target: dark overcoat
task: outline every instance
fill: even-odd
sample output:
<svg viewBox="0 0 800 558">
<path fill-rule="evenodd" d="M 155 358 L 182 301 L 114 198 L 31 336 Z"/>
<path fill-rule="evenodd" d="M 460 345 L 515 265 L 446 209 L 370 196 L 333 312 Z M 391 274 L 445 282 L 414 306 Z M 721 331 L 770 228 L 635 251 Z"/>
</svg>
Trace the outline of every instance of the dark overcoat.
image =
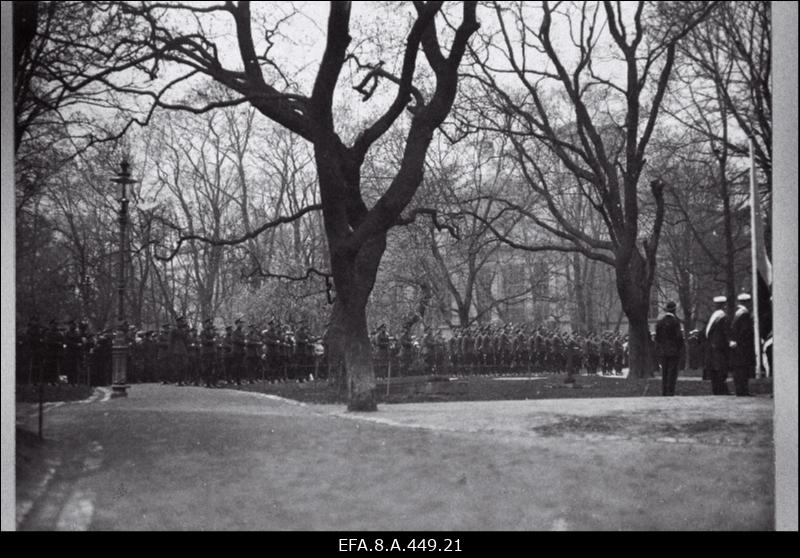
<svg viewBox="0 0 800 558">
<path fill-rule="evenodd" d="M 729 324 L 727 316 L 724 315 L 714 322 L 708 331 L 705 346 L 705 350 L 704 369 L 711 370 L 727 371 L 729 363 Z"/>
<path fill-rule="evenodd" d="M 729 365 L 732 367 L 741 367 L 755 369 L 754 325 L 751 313 L 744 308 L 740 308 L 736 313 L 731 323 L 730 332 L 730 340 L 733 344 L 729 352 Z"/>
</svg>

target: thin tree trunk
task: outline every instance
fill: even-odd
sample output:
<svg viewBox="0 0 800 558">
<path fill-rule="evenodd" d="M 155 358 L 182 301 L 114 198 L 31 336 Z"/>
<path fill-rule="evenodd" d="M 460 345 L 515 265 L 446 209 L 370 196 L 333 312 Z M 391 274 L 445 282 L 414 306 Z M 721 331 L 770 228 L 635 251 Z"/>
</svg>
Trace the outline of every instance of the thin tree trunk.
<svg viewBox="0 0 800 558">
<path fill-rule="evenodd" d="M 571 262 L 572 266 L 572 280 L 574 297 L 574 301 L 576 305 L 576 316 L 577 328 L 573 329 L 584 330 L 587 326 L 587 313 L 585 293 L 584 274 L 581 265 L 580 256 L 577 252 L 572 254 Z"/>
<path fill-rule="evenodd" d="M 723 206 L 723 215 L 726 255 L 725 260 L 725 279 L 726 285 L 727 307 L 728 315 L 733 316 L 736 306 L 735 258 L 732 219 L 730 203 L 730 196 L 726 168 L 728 155 L 727 151 L 727 147 L 724 143 L 719 157 L 720 175 L 720 187 Z M 727 138 L 727 126 L 723 124 L 723 138 Z M 725 111 L 723 111 L 723 118 L 725 115 Z"/>
</svg>

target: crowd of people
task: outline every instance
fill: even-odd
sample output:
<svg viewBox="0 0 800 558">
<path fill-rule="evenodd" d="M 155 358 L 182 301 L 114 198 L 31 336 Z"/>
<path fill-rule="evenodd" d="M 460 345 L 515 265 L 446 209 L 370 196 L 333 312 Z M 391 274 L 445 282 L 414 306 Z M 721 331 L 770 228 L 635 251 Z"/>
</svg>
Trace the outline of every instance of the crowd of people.
<svg viewBox="0 0 800 558">
<path fill-rule="evenodd" d="M 183 315 L 173 324 L 165 324 L 158 330 L 143 331 L 125 324 L 123 337 L 110 329 L 93 332 L 87 322 L 51 320 L 45 328 L 35 316 L 17 337 L 17 383 L 57 383 L 107 385 L 111 383 L 113 344 L 122 342 L 127 349 L 127 381 L 172 383 L 180 385 L 216 385 L 288 380 L 303 381 L 310 378 L 327 378 L 329 369 L 323 337 L 312 334 L 305 323 L 294 325 L 272 319 L 264 329 L 240 319 L 222 329 L 215 327 L 211 319 L 205 320 L 200 328 L 191 327 Z M 371 336 L 377 377 L 427 374 L 470 375 L 552 373 L 576 372 L 583 369 L 591 373 L 621 375 L 626 362 L 626 337 L 619 333 L 589 334 L 570 333 L 530 325 L 496 324 L 456 328 L 447 340 L 441 331 L 426 326 L 422 335 L 412 335 L 409 329 L 395 337 L 382 324 Z"/>
<path fill-rule="evenodd" d="M 415 338 L 407 329 L 398 336 L 391 335 L 383 323 L 372 336 L 377 377 L 415 373 L 461 375 L 575 373 L 583 369 L 592 374 L 621 375 L 626 362 L 626 337 L 619 333 L 583 333 L 559 331 L 529 324 L 476 325 L 456 328 L 447 340 L 441 331 L 435 332 L 428 326 L 423 335 Z"/>
<path fill-rule="evenodd" d="M 326 375 L 321 366 L 319 339 L 312 337 L 306 324 L 291 325 L 272 319 L 264 330 L 239 319 L 222 330 L 215 327 L 211 319 L 206 319 L 199 330 L 189 325 L 185 317 L 180 316 L 174 324 L 165 324 L 158 330 L 143 331 L 124 324 L 122 337 L 108 329 L 96 332 L 91 331 L 87 322 L 70 321 L 63 323 L 53 320 L 44 328 L 35 316 L 17 339 L 17 383 L 56 383 L 65 381 L 70 384 L 109 385 L 111 381 L 113 346 L 121 342 L 126 348 L 127 382 L 155 382 L 214 387 L 222 383 L 239 385 L 259 381 L 303 380 Z"/>
<path fill-rule="evenodd" d="M 113 346 L 125 344 L 128 382 L 155 382 L 212 387 L 261 381 L 278 382 L 329 378 L 331 370 L 323 336 L 313 335 L 306 323 L 292 324 L 273 319 L 264 328 L 240 318 L 223 329 L 207 318 L 198 331 L 181 315 L 174 324 L 165 324 L 158 330 L 143 331 L 126 324 L 117 332 L 107 329 L 93 333 L 86 321 L 50 322 L 46 328 L 34 317 L 17 337 L 17 383 L 111 384 Z M 419 375 L 503 375 L 566 374 L 569 382 L 579 373 L 621 376 L 628 363 L 627 335 L 617 332 L 570 332 L 529 324 L 497 324 L 456 327 L 447 339 L 441 331 L 425 325 L 422 335 L 413 335 L 410 327 L 393 336 L 383 323 L 370 336 L 376 373 L 378 378 Z M 670 301 L 650 337 L 657 358 L 652 373 L 662 371 L 663 395 L 673 395 L 680 368 L 703 369 L 704 378 L 711 381 L 713 395 L 727 393 L 726 378 L 731 371 L 737 395 L 748 395 L 747 379 L 755 376 L 752 320 L 749 315 L 749 295 L 741 295 L 735 316 L 727 317 L 724 296 L 713 299 L 717 307 L 704 330 L 693 330 L 684 336 L 680 320 L 675 316 L 676 304 Z"/>
</svg>

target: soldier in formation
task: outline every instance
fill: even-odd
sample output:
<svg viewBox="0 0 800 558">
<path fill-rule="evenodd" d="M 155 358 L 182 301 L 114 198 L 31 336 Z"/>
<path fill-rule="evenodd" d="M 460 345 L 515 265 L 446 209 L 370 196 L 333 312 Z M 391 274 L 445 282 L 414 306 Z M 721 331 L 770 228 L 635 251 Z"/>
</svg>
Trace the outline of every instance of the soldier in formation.
<svg viewBox="0 0 800 558">
<path fill-rule="evenodd" d="M 201 350 L 201 376 L 205 386 L 210 388 L 217 386 L 217 362 L 216 355 L 217 345 L 216 332 L 213 326 L 213 319 L 207 318 L 204 322 L 200 338 Z"/>
<path fill-rule="evenodd" d="M 376 374 L 379 377 L 387 377 L 390 363 L 389 361 L 390 353 L 390 338 L 387 332 L 385 324 L 381 324 L 373 336 L 372 343 L 376 350 L 376 362 L 375 360 Z"/>
</svg>

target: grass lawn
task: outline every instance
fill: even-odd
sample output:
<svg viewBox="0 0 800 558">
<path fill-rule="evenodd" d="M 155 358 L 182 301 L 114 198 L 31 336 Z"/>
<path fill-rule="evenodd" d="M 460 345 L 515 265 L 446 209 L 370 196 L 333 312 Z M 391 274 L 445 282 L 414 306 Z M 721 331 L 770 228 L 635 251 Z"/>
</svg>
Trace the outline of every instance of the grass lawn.
<svg viewBox="0 0 800 558">
<path fill-rule="evenodd" d="M 504 400 L 625 397 L 661 396 L 661 378 L 639 379 L 629 379 L 617 377 L 591 376 L 578 376 L 575 387 L 569 388 L 564 382 L 566 375 L 558 374 L 530 378 L 522 377 L 499 378 L 495 377 L 475 377 L 459 378 L 459 389 L 447 390 L 443 393 L 420 393 L 397 386 L 391 386 L 387 398 L 385 384 L 380 384 L 376 392 L 379 403 L 405 403 L 435 401 L 481 401 Z M 259 383 L 244 385 L 238 389 L 267 393 L 307 403 L 331 404 L 347 402 L 347 395 L 325 381 L 315 381 L 302 383 L 289 382 L 272 384 Z M 711 395 L 710 382 L 692 378 L 677 382 L 676 396 Z M 772 395 L 772 378 L 752 379 L 749 384 L 751 395 Z M 728 380 L 729 388 L 733 394 L 732 380 Z"/>
</svg>

